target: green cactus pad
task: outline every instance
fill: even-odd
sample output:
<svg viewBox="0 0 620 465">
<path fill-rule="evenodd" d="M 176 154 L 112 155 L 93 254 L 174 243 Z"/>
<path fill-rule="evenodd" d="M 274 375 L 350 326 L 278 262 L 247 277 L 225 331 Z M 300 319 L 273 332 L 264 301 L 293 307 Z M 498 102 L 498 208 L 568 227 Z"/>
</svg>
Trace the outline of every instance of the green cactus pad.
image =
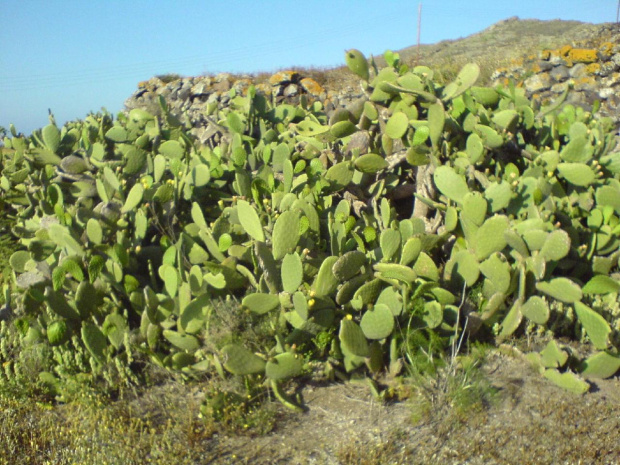
<svg viewBox="0 0 620 465">
<path fill-rule="evenodd" d="M 508 207 L 512 198 L 513 194 L 510 184 L 507 182 L 503 181 L 499 183 L 495 182 L 489 184 L 485 190 L 484 195 L 488 202 L 489 203 L 491 212 L 495 213 Z"/>
<path fill-rule="evenodd" d="M 567 256 L 570 249 L 571 240 L 568 234 L 563 230 L 559 229 L 553 231 L 547 236 L 543 245 L 540 251 L 541 255 L 547 260 L 552 261 L 557 261 Z"/>
<path fill-rule="evenodd" d="M 446 273 L 450 272 L 450 277 L 459 276 L 468 287 L 472 287 L 478 280 L 480 273 L 480 268 L 479 263 L 474 254 L 467 250 L 462 250 L 455 253 L 450 261 L 446 266 Z"/>
<path fill-rule="evenodd" d="M 354 175 L 354 171 L 352 163 L 349 161 L 344 161 L 335 164 L 328 169 L 325 175 L 325 179 L 331 182 L 336 189 L 341 189 L 349 185 L 352 180 Z"/>
<path fill-rule="evenodd" d="M 380 279 L 374 279 L 367 282 L 358 288 L 353 297 L 353 300 L 360 300 L 363 305 L 373 304 L 376 300 L 376 299 L 384 285 Z"/>
<path fill-rule="evenodd" d="M 358 50 L 354 49 L 346 50 L 345 59 L 346 63 L 349 69 L 363 80 L 368 81 L 369 79 L 369 68 L 368 63 L 363 53 Z"/>
<path fill-rule="evenodd" d="M 501 330 L 498 336 L 499 340 L 503 340 L 508 337 L 510 337 L 518 328 L 521 323 L 523 316 L 521 309 L 521 305 L 517 300 L 513 305 L 504 319 L 501 324 Z"/>
<path fill-rule="evenodd" d="M 341 319 L 339 334 L 339 338 L 342 348 L 355 356 L 362 357 L 367 357 L 369 354 L 369 344 L 361 328 L 354 322 L 347 318 Z"/>
<path fill-rule="evenodd" d="M 315 295 L 321 297 L 330 295 L 336 291 L 339 282 L 332 270 L 339 257 L 331 256 L 325 259 L 321 265 L 321 266 L 312 287 L 313 292 L 314 291 Z"/>
<path fill-rule="evenodd" d="M 437 168 L 434 173 L 434 181 L 437 188 L 440 192 L 451 200 L 459 204 L 463 201 L 464 197 L 469 193 L 469 188 L 463 176 L 456 173 L 452 167 L 443 165 Z"/>
<path fill-rule="evenodd" d="M 605 379 L 615 375 L 620 369 L 620 357 L 604 352 L 599 352 L 583 360 L 581 375 L 594 378 Z"/>
<path fill-rule="evenodd" d="M 387 287 L 380 293 L 378 297 L 375 305 L 386 305 L 390 310 L 395 317 L 399 316 L 402 312 L 403 308 L 403 302 L 402 297 L 398 291 L 393 287 Z"/>
<path fill-rule="evenodd" d="M 546 302 L 541 297 L 537 296 L 532 296 L 525 302 L 521 308 L 522 313 L 529 320 L 537 324 L 544 325 L 548 321 L 549 317 L 549 308 Z"/>
<path fill-rule="evenodd" d="M 121 315 L 117 313 L 112 313 L 107 315 L 102 326 L 102 331 L 107 337 L 110 343 L 118 350 L 124 345 L 125 337 L 128 327 L 126 319 Z"/>
<path fill-rule="evenodd" d="M 474 238 L 474 242 L 471 247 L 478 260 L 483 260 L 495 252 L 500 252 L 506 247 L 507 243 L 503 233 L 508 229 L 509 225 L 508 218 L 502 215 L 496 215 L 486 220 L 475 233 Z"/>
<path fill-rule="evenodd" d="M 55 291 L 48 287 L 45 291 L 45 299 L 49 308 L 56 314 L 63 318 L 70 320 L 75 320 L 79 321 L 81 318 L 79 313 L 71 306 L 67 303 L 67 299 L 62 293 Z"/>
<path fill-rule="evenodd" d="M 484 153 L 484 148 L 481 137 L 474 133 L 471 133 L 468 137 L 466 145 L 466 150 L 469 160 L 471 164 L 475 164 L 483 159 Z"/>
<path fill-rule="evenodd" d="M 492 254 L 489 258 L 480 264 L 480 270 L 488 280 L 492 282 L 495 292 L 508 293 L 511 282 L 511 267 L 501 254 Z"/>
<path fill-rule="evenodd" d="M 377 276 L 387 279 L 395 279 L 406 283 L 411 284 L 417 279 L 417 274 L 411 267 L 399 264 L 391 263 L 378 263 L 372 266 L 378 274 Z"/>
<path fill-rule="evenodd" d="M 456 98 L 465 92 L 473 86 L 477 80 L 480 74 L 480 69 L 478 65 L 474 63 L 467 63 L 461 70 L 454 81 L 445 87 L 443 93 L 443 99 L 444 101 Z"/>
<path fill-rule="evenodd" d="M 101 244 L 103 241 L 103 230 L 100 222 L 93 218 L 89 218 L 86 229 L 88 240 L 96 244 Z"/>
<path fill-rule="evenodd" d="M 265 238 L 262 225 L 255 209 L 245 200 L 238 200 L 237 205 L 238 217 L 241 224 L 247 234 L 257 241 L 264 242 Z"/>
<path fill-rule="evenodd" d="M 22 251 L 17 251 L 12 254 L 9 259 L 9 263 L 13 271 L 17 273 L 22 273 L 26 271 L 26 264 L 31 258 L 31 254 L 27 251 L 20 250 Z"/>
<path fill-rule="evenodd" d="M 561 176 L 565 178 L 570 183 L 577 186 L 584 187 L 589 186 L 595 180 L 596 176 L 595 172 L 588 165 L 581 163 L 561 163 L 556 167 Z"/>
<path fill-rule="evenodd" d="M 206 317 L 207 309 L 210 305 L 211 297 L 207 294 L 203 294 L 194 299 L 188 304 L 185 307 L 181 312 L 179 320 L 180 326 L 186 333 L 195 334 L 199 332 L 204 326 L 204 321 Z"/>
<path fill-rule="evenodd" d="M 363 173 L 374 174 L 379 172 L 383 170 L 388 167 L 388 163 L 382 156 L 372 153 L 368 153 L 357 158 L 354 163 L 356 169 Z"/>
<path fill-rule="evenodd" d="M 439 281 L 439 271 L 433 259 L 428 255 L 424 252 L 421 252 L 418 257 L 413 268 L 413 269 L 419 277 L 425 278 L 434 281 Z"/>
<path fill-rule="evenodd" d="M 103 364 L 106 360 L 105 350 L 108 346 L 106 337 L 98 326 L 90 322 L 83 322 L 82 325 L 81 332 L 82 340 L 85 346 L 96 361 Z"/>
<path fill-rule="evenodd" d="M 333 265 L 332 270 L 333 275 L 341 282 L 348 281 L 360 272 L 361 268 L 367 263 L 367 257 L 363 252 L 355 250 L 346 253 L 340 257 L 338 259 Z"/>
<path fill-rule="evenodd" d="M 576 301 L 574 306 L 579 322 L 582 324 L 585 331 L 592 343 L 597 349 L 602 350 L 607 349 L 609 344 L 609 336 L 611 332 L 611 328 L 605 319 L 598 313 L 580 302 Z"/>
<path fill-rule="evenodd" d="M 261 293 L 252 293 L 244 297 L 241 303 L 244 307 L 255 313 L 262 315 L 279 307 L 280 303 L 278 295 Z"/>
<path fill-rule="evenodd" d="M 476 124 L 475 129 L 476 133 L 482 138 L 483 144 L 487 147 L 491 149 L 495 149 L 500 148 L 504 144 L 504 140 L 502 136 L 497 133 L 494 129 L 488 126 L 481 124 Z"/>
<path fill-rule="evenodd" d="M 402 265 L 408 265 L 411 263 L 416 261 L 422 249 L 422 242 L 419 237 L 414 237 L 407 239 L 402 249 L 400 263 Z"/>
<path fill-rule="evenodd" d="M 593 148 L 589 141 L 588 136 L 584 134 L 573 138 L 563 147 L 560 153 L 561 158 L 566 162 L 573 163 L 587 163 L 592 158 Z"/>
<path fill-rule="evenodd" d="M 490 108 L 496 106 L 499 101 L 499 94 L 493 88 L 487 87 L 472 86 L 470 89 L 471 94 L 475 100 L 481 104 L 485 107 Z"/>
<path fill-rule="evenodd" d="M 299 254 L 294 253 L 285 255 L 282 262 L 281 275 L 283 291 L 293 294 L 303 282 L 303 265 Z"/>
<path fill-rule="evenodd" d="M 509 247 L 518 253 L 524 258 L 530 256 L 530 251 L 522 237 L 515 231 L 511 229 L 507 229 L 504 233 L 504 238 Z"/>
<path fill-rule="evenodd" d="M 162 334 L 166 340 L 176 347 L 182 350 L 189 352 L 194 352 L 200 348 L 200 343 L 196 337 L 188 334 L 182 334 L 176 331 L 170 330 L 163 330 Z"/>
<path fill-rule="evenodd" d="M 516 124 L 519 118 L 517 111 L 510 109 L 506 109 L 495 113 L 492 119 L 493 122 L 499 129 L 504 130 L 511 132 L 514 132 Z"/>
<path fill-rule="evenodd" d="M 463 202 L 461 216 L 466 219 L 472 222 L 477 226 L 481 226 L 483 224 L 486 217 L 487 209 L 487 202 L 483 196 L 480 193 L 476 192 L 466 194 L 462 201 Z"/>
<path fill-rule="evenodd" d="M 381 232 L 380 239 L 380 245 L 383 256 L 383 261 L 391 261 L 398 251 L 400 247 L 401 243 L 401 236 L 400 232 L 392 229 L 386 229 Z"/>
<path fill-rule="evenodd" d="M 386 123 L 385 131 L 385 135 L 386 134 L 393 139 L 398 139 L 402 138 L 405 134 L 409 126 L 409 120 L 406 114 L 400 111 L 393 113 Z"/>
<path fill-rule="evenodd" d="M 57 320 L 49 324 L 47 328 L 47 336 L 49 343 L 53 346 L 61 345 L 68 340 L 70 335 L 68 327 L 65 320 Z"/>
<path fill-rule="evenodd" d="M 430 105 L 428 111 L 429 138 L 433 147 L 438 147 L 444 128 L 445 124 L 445 113 L 443 105 L 440 103 L 435 103 Z"/>
<path fill-rule="evenodd" d="M 334 137 L 338 138 L 342 138 L 347 137 L 357 132 L 358 128 L 350 121 L 339 121 L 335 123 L 330 127 L 330 132 Z"/>
<path fill-rule="evenodd" d="M 338 290 L 336 297 L 336 303 L 339 305 L 344 305 L 350 302 L 356 292 L 368 279 L 366 275 L 360 275 L 353 278 L 344 282 L 342 286 Z"/>
<path fill-rule="evenodd" d="M 424 311 L 422 315 L 422 318 L 429 328 L 432 329 L 439 327 L 443 321 L 444 310 L 442 305 L 435 300 L 424 302 Z"/>
<path fill-rule="evenodd" d="M 45 147 L 50 151 L 55 154 L 60 146 L 61 138 L 61 133 L 59 129 L 54 124 L 50 124 L 41 129 L 41 133 Z"/>
<path fill-rule="evenodd" d="M 277 355 L 267 362 L 265 368 L 265 376 L 272 380 L 280 380 L 290 378 L 299 375 L 303 368 L 303 358 L 301 355 L 288 352 Z"/>
<path fill-rule="evenodd" d="M 233 374 L 243 376 L 263 372 L 265 369 L 266 362 L 261 358 L 238 344 L 228 344 L 221 349 L 221 357 L 224 362 L 223 365 L 226 370 Z"/>
<path fill-rule="evenodd" d="M 536 284 L 536 288 L 540 291 L 562 302 L 569 303 L 575 303 L 581 300 L 582 296 L 583 296 L 581 288 L 575 283 L 569 279 L 561 277 L 553 279 L 547 282 L 540 282 Z"/>
<path fill-rule="evenodd" d="M 608 276 L 602 275 L 597 275 L 592 278 L 583 286 L 582 290 L 584 294 L 595 294 L 620 293 L 620 282 Z"/>
<path fill-rule="evenodd" d="M 376 304 L 373 309 L 365 312 L 360 322 L 360 326 L 367 339 L 372 339 L 379 340 L 387 338 L 392 332 L 394 328 L 394 317 L 389 307 L 383 304 Z"/>
<path fill-rule="evenodd" d="M 300 237 L 300 225 L 298 212 L 289 210 L 284 212 L 279 216 L 274 225 L 272 239 L 273 255 L 275 260 L 279 260 L 283 258 L 285 254 L 292 252 L 296 247 Z"/>
<path fill-rule="evenodd" d="M 552 368 L 545 370 L 544 375 L 545 377 L 564 389 L 579 395 L 586 393 L 590 389 L 590 385 L 573 373 L 569 372 L 561 373 L 555 369 Z"/>
</svg>

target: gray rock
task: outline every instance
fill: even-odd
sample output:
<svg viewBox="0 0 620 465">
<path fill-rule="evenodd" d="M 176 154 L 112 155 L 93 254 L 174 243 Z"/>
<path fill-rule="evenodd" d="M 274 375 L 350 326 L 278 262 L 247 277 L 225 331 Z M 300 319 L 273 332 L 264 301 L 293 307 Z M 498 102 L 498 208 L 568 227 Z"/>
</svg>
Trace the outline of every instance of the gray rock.
<svg viewBox="0 0 620 465">
<path fill-rule="evenodd" d="M 584 77 L 586 77 L 588 74 L 586 65 L 582 63 L 577 63 L 570 69 L 569 73 L 570 77 L 574 79 L 578 79 Z"/>
<path fill-rule="evenodd" d="M 298 95 L 299 91 L 297 85 L 293 84 L 288 84 L 284 89 L 282 93 L 283 96 L 289 98 L 287 97 L 292 97 Z"/>
<path fill-rule="evenodd" d="M 524 85 L 527 92 L 532 93 L 537 93 L 542 91 L 549 90 L 553 84 L 552 80 L 548 73 L 543 73 L 531 76 L 525 80 Z"/>
<path fill-rule="evenodd" d="M 554 65 L 547 60 L 539 60 L 537 64 L 542 72 L 549 71 L 554 68 Z"/>
<path fill-rule="evenodd" d="M 567 67 L 563 65 L 559 65 L 561 66 L 554 67 L 549 73 L 552 78 L 557 82 L 562 82 L 566 80 L 570 77 L 569 71 Z"/>
</svg>

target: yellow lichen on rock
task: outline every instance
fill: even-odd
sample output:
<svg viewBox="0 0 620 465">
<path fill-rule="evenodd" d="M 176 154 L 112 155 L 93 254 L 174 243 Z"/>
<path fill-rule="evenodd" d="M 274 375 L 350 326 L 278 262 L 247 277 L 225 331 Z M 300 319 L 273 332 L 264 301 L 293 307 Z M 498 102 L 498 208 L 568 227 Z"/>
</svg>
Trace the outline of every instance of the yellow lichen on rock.
<svg viewBox="0 0 620 465">
<path fill-rule="evenodd" d="M 316 96 L 320 95 L 325 92 L 324 88 L 317 82 L 311 78 L 304 78 L 300 80 L 300 84 L 305 91 L 312 95 L 316 95 Z"/>
<path fill-rule="evenodd" d="M 276 86 L 286 82 L 294 82 L 298 79 L 299 75 L 296 71 L 279 71 L 271 76 L 269 79 L 269 83 L 273 86 Z"/>
<path fill-rule="evenodd" d="M 568 53 L 568 57 L 572 62 L 579 63 L 593 63 L 597 61 L 597 51 L 594 49 L 571 49 Z"/>
</svg>

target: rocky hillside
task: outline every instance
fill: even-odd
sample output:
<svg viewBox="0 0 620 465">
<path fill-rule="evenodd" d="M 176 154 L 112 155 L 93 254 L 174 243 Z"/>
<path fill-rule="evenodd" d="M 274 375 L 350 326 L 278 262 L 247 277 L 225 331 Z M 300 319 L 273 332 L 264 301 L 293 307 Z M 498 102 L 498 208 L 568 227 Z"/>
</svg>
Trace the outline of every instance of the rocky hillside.
<svg viewBox="0 0 620 465">
<path fill-rule="evenodd" d="M 447 80 L 452 78 L 466 62 L 477 62 L 482 68 L 481 80 L 485 83 L 507 86 L 511 79 L 518 86 L 525 86 L 528 96 L 547 106 L 561 98 L 588 111 L 600 105 L 600 115 L 611 117 L 620 128 L 620 25 L 609 23 L 596 25 L 570 21 L 545 21 L 511 18 L 495 24 L 480 32 L 459 40 L 443 41 L 436 44 L 410 47 L 399 51 L 401 62 L 411 66 L 422 64 L 432 68 Z M 176 117 L 193 127 L 192 133 L 203 143 L 218 143 L 218 125 L 209 115 L 214 113 L 217 107 L 234 105 L 236 96 L 245 94 L 253 83 L 257 91 L 276 101 L 286 101 L 296 105 L 302 98 L 311 101 L 320 101 L 329 114 L 341 107 L 353 108 L 362 95 L 358 78 L 343 67 L 329 70 L 312 70 L 281 71 L 271 75 L 233 75 L 224 73 L 214 76 L 185 77 L 168 82 L 157 77 L 140 83 L 137 90 L 125 103 L 126 109 L 143 108 L 155 113 L 159 112 L 159 98 L 163 97 Z M 384 62 L 383 57 L 377 57 L 376 62 L 380 67 Z M 563 95 L 568 88 L 568 95 Z"/>
</svg>

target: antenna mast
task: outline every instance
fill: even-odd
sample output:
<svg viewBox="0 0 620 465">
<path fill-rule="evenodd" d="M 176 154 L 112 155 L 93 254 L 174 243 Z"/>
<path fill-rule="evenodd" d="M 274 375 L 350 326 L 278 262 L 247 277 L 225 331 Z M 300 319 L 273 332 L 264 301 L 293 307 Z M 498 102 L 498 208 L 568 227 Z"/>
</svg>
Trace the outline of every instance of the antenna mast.
<svg viewBox="0 0 620 465">
<path fill-rule="evenodd" d="M 418 10 L 418 14 L 417 35 L 417 49 L 416 66 L 419 65 L 420 57 L 420 45 L 421 25 L 422 3 L 421 1 L 419 4 Z M 619 9 L 620 7 L 620 0 L 619 1 Z"/>
</svg>

